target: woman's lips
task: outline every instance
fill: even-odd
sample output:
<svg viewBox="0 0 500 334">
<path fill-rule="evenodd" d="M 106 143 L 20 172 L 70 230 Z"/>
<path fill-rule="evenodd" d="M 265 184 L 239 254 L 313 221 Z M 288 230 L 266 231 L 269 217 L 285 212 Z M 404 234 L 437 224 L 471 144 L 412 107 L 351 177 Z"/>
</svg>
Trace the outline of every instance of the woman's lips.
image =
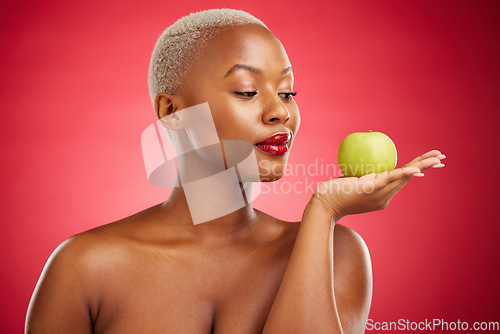
<svg viewBox="0 0 500 334">
<path fill-rule="evenodd" d="M 279 133 L 268 138 L 263 141 L 256 144 L 257 147 L 263 151 L 272 155 L 280 156 L 285 154 L 288 150 L 287 144 L 290 139 L 290 134 L 286 133 Z"/>
</svg>

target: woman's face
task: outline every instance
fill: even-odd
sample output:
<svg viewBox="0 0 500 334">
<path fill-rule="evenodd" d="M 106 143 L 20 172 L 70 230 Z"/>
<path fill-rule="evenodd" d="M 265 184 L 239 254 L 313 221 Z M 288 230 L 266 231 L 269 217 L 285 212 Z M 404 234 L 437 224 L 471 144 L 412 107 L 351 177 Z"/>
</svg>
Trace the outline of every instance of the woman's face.
<svg viewBox="0 0 500 334">
<path fill-rule="evenodd" d="M 220 33 L 204 46 L 187 73 L 184 83 L 179 92 L 182 99 L 183 108 L 202 103 L 208 102 L 220 140 L 242 140 L 254 144 L 261 181 L 273 181 L 279 179 L 284 173 L 292 143 L 300 124 L 300 117 L 297 105 L 293 98 L 293 74 L 290 62 L 281 43 L 271 32 L 257 25 L 245 25 L 231 28 Z"/>
</svg>

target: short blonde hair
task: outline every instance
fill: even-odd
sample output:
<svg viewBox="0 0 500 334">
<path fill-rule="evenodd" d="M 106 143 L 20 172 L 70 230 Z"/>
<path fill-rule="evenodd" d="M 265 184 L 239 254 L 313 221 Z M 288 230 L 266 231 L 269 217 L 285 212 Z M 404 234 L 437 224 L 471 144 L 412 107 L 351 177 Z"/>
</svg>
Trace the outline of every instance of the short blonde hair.
<svg viewBox="0 0 500 334">
<path fill-rule="evenodd" d="M 164 92 L 170 94 L 174 94 L 180 87 L 183 82 L 183 79 L 190 65 L 199 51 L 202 45 L 222 29 L 234 26 L 248 24 L 253 24 L 260 25 L 267 29 L 264 23 L 250 14 L 241 10 L 227 9 L 212 9 L 189 14 L 179 19 L 162 33 L 158 39 L 154 48 L 150 61 L 148 80 L 150 95 L 153 105 L 156 95 L 160 92 Z"/>
</svg>

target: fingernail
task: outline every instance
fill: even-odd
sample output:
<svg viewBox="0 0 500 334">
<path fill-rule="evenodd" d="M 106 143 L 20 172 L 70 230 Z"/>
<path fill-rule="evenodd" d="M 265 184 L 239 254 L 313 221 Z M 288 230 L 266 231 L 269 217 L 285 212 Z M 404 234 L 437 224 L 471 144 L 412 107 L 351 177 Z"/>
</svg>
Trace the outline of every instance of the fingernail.
<svg viewBox="0 0 500 334">
<path fill-rule="evenodd" d="M 440 163 L 433 165 L 432 168 L 441 168 L 445 166 L 444 164 Z"/>
<path fill-rule="evenodd" d="M 419 172 L 417 173 L 412 174 L 412 176 L 423 177 L 424 175 L 424 173 Z"/>
<path fill-rule="evenodd" d="M 441 160 L 446 158 L 447 157 L 443 154 L 441 154 L 437 156 L 435 157 Z"/>
</svg>

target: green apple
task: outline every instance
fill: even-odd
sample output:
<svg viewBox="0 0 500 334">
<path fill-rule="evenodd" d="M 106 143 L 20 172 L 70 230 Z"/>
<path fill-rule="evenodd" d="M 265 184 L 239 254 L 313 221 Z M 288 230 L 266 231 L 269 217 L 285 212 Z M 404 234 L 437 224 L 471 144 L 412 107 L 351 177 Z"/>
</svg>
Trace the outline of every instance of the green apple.
<svg viewBox="0 0 500 334">
<path fill-rule="evenodd" d="M 396 148 L 392 140 L 386 134 L 379 132 L 360 132 L 352 133 L 344 138 L 339 148 L 338 155 L 338 160 L 339 166 L 344 176 L 349 177 L 358 177 L 372 173 L 379 173 L 392 170 L 395 168 L 397 161 L 397 153 Z"/>
</svg>

